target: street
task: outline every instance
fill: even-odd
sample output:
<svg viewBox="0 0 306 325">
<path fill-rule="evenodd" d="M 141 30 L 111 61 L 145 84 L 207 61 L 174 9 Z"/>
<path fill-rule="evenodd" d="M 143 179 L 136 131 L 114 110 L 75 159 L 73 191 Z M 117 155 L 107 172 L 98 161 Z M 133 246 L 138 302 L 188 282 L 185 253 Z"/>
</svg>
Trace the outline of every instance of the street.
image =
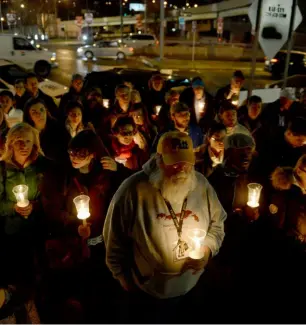
<svg viewBox="0 0 306 325">
<path fill-rule="evenodd" d="M 116 67 L 129 68 L 149 68 L 143 62 L 141 57 L 132 57 L 120 63 L 110 59 L 99 59 L 94 62 L 86 62 L 76 57 L 76 50 L 78 46 L 63 43 L 59 44 L 49 44 L 46 46 L 48 49 L 57 53 L 57 59 L 59 64 L 59 68 L 53 69 L 49 78 L 68 87 L 72 74 L 77 73 L 84 75 L 89 72 L 94 71 L 100 71 Z M 246 77 L 246 82 L 245 86 L 248 87 L 250 81 L 249 79 L 251 66 L 251 62 L 229 61 L 212 61 L 208 60 L 202 61 L 195 60 L 194 69 L 188 67 L 192 67 L 191 60 L 167 60 L 166 58 L 163 68 L 168 69 L 175 69 L 178 73 L 187 77 L 191 77 L 199 75 L 203 78 L 207 90 L 214 94 L 217 89 L 225 85 L 229 82 L 232 72 L 236 70 L 242 70 Z M 264 88 L 266 84 L 272 83 L 273 81 L 269 73 L 265 72 L 263 63 L 259 62 L 256 67 L 256 71 L 254 88 Z M 151 59 L 150 62 L 158 62 L 157 60 Z"/>
</svg>

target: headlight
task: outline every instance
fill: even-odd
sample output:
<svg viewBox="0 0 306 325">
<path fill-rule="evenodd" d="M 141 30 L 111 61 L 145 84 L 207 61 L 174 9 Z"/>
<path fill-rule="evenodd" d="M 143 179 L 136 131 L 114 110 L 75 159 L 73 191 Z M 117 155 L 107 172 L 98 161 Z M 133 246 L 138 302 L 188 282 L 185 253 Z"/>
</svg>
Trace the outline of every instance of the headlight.
<svg viewBox="0 0 306 325">
<path fill-rule="evenodd" d="M 53 62 L 56 61 L 56 53 L 54 53 L 56 52 L 52 53 L 51 61 Z"/>
<path fill-rule="evenodd" d="M 77 51 L 79 53 L 83 52 L 83 49 L 82 48 L 78 48 Z"/>
<path fill-rule="evenodd" d="M 44 40 L 45 39 L 44 35 L 41 35 L 41 40 Z"/>
<path fill-rule="evenodd" d="M 88 39 L 87 35 L 83 35 L 82 39 L 85 41 Z"/>
<path fill-rule="evenodd" d="M 38 40 L 38 36 L 39 35 L 35 34 L 34 39 L 37 40 Z"/>
</svg>

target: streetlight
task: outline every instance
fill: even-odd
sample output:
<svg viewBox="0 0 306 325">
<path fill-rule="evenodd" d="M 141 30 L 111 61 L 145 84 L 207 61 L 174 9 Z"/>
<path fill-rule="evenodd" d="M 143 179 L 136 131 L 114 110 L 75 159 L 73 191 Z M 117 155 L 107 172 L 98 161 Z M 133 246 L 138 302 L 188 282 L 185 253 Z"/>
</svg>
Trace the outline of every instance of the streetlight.
<svg viewBox="0 0 306 325">
<path fill-rule="evenodd" d="M 24 6 L 26 5 L 22 4 L 19 6 L 23 9 L 26 7 Z"/>
</svg>

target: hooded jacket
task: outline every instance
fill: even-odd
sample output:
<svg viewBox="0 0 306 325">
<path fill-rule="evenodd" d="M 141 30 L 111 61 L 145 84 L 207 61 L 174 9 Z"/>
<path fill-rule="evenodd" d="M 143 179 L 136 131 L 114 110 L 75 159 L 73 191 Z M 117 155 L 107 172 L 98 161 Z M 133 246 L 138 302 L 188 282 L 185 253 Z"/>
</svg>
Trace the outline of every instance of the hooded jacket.
<svg viewBox="0 0 306 325">
<path fill-rule="evenodd" d="M 111 201 L 108 211 L 103 232 L 106 248 L 106 262 L 114 277 L 132 272 L 135 283 L 144 291 L 157 298 L 169 298 L 184 295 L 195 286 L 202 272 L 194 274 L 190 269 L 181 274 L 181 269 L 188 255 L 188 249 L 183 258 L 177 259 L 175 247 L 178 239 L 177 232 L 164 200 L 159 191 L 149 182 L 149 176 L 158 168 L 154 156 L 143 166 L 143 170 L 133 175 L 122 184 Z M 196 172 L 197 185 L 195 189 L 188 194 L 181 237 L 186 240 L 188 229 L 201 228 L 207 232 L 204 245 L 209 247 L 213 256 L 217 254 L 224 238 L 224 221 L 227 216 L 219 201 L 215 192 L 204 176 Z M 174 210 L 177 215 L 182 211 Z"/>
</svg>

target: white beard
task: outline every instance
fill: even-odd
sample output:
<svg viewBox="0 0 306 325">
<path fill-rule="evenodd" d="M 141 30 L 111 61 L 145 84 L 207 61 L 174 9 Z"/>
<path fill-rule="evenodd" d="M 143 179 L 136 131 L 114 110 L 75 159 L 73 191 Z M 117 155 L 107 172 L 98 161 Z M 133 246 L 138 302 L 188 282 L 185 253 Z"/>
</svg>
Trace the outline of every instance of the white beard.
<svg viewBox="0 0 306 325">
<path fill-rule="evenodd" d="M 177 175 L 170 177 L 165 177 L 162 169 L 158 168 L 158 169 L 150 174 L 149 179 L 150 183 L 157 189 L 161 191 L 162 196 L 174 206 L 181 206 L 184 200 L 188 195 L 192 191 L 196 188 L 197 180 L 194 169 L 188 174 L 182 172 Z"/>
</svg>

